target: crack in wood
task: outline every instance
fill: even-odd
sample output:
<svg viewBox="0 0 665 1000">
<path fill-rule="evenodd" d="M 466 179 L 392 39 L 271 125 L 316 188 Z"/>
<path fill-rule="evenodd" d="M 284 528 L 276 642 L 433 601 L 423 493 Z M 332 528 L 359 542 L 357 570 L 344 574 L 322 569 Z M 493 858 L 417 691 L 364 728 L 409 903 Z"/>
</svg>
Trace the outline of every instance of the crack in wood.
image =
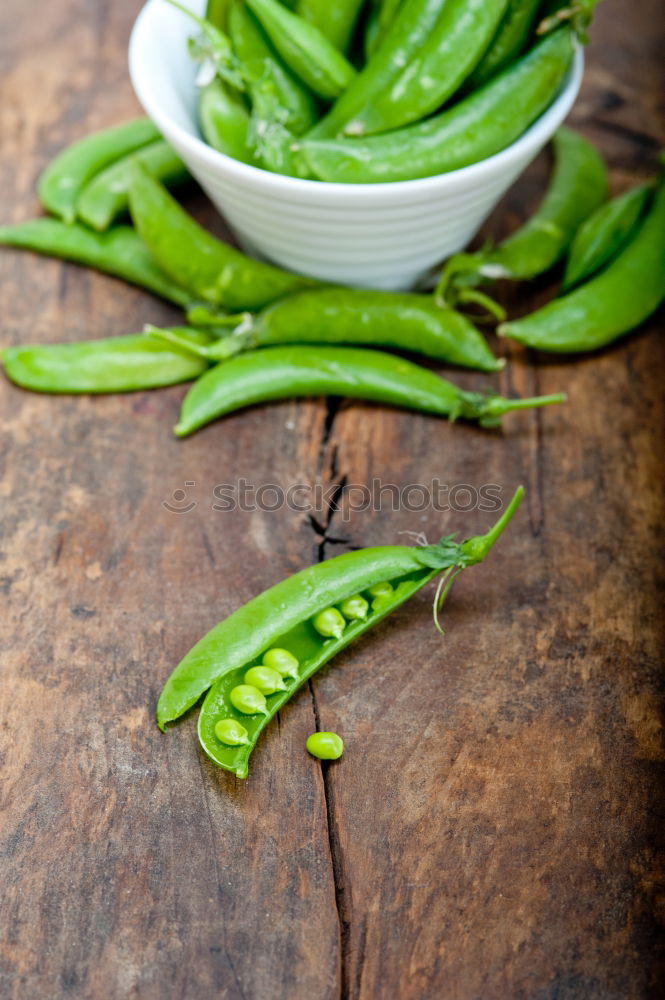
<svg viewBox="0 0 665 1000">
<path fill-rule="evenodd" d="M 199 766 L 202 779 L 203 798 L 204 802 L 210 841 L 210 852 L 213 867 L 218 899 L 223 902 L 223 891 L 217 855 L 215 838 L 216 830 L 211 811 L 208 790 L 209 786 L 206 780 L 204 762 L 201 754 L 199 754 Z M 234 979 L 241 1000 L 246 1000 L 246 996 L 231 955 L 228 945 L 224 935 L 223 953 Z M 224 913 L 223 904 L 219 910 Z"/>
<path fill-rule="evenodd" d="M 326 814 L 328 843 L 332 872 L 339 933 L 339 1000 L 347 1000 L 351 997 L 350 978 L 350 962 L 351 928 L 347 887 L 342 853 L 335 817 L 335 805 L 334 792 L 329 769 L 331 761 L 321 761 L 321 768 Z M 343 539 L 336 538 L 328 534 L 348 479 L 345 474 L 339 475 L 337 447 L 333 446 L 330 451 L 327 471 L 329 479 L 336 485 L 323 518 L 318 519 L 309 514 L 309 524 L 317 536 L 316 553 L 317 562 L 324 561 L 326 545 L 343 543 Z M 326 451 L 331 439 L 336 418 L 340 408 L 341 399 L 334 397 L 326 400 L 327 410 L 319 447 L 319 471 L 321 475 L 326 462 Z M 308 683 L 316 729 L 321 730 L 322 724 L 318 705 L 311 678 Z M 364 942 L 363 938 L 360 964 L 356 972 L 356 985 L 358 985 L 362 971 L 362 956 L 364 952 Z"/>
<path fill-rule="evenodd" d="M 213 569 L 217 568 L 213 549 L 207 534 L 205 530 L 202 530 L 201 535 L 202 540 L 205 552 Z"/>
</svg>

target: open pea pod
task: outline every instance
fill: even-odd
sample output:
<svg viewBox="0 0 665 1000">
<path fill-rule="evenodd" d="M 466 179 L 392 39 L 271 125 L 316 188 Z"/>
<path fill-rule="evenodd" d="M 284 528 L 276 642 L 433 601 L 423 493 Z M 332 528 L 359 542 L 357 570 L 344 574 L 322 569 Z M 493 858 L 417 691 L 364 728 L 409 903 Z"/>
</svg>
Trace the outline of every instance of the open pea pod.
<svg viewBox="0 0 665 1000">
<path fill-rule="evenodd" d="M 365 633 L 437 576 L 444 572 L 435 601 L 435 621 L 441 593 L 444 597 L 457 574 L 464 569 L 483 560 L 512 517 L 523 498 L 521 486 L 491 531 L 458 543 L 449 535 L 433 545 L 376 547 L 350 552 L 302 570 L 257 596 L 210 631 L 190 651 L 171 674 L 159 698 L 156 717 L 161 729 L 184 713 L 208 690 L 199 718 L 199 738 L 204 751 L 218 765 L 242 778 L 248 775 L 248 760 L 261 732 L 284 704 L 316 671 L 357 637 Z M 266 695 L 248 683 L 247 672 L 261 663 L 273 664 L 272 654 L 285 652 L 293 668 L 283 674 L 283 688 Z M 232 742 L 227 742 L 226 732 L 233 733 Z"/>
</svg>

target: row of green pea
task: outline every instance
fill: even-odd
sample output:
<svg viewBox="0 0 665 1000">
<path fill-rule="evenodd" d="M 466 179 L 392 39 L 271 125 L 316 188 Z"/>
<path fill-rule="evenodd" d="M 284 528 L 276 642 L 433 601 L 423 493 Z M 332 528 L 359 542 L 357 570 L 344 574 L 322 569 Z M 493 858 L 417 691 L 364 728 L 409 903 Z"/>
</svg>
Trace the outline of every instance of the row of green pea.
<svg viewBox="0 0 665 1000">
<path fill-rule="evenodd" d="M 264 652 L 262 663 L 247 669 L 241 684 L 237 685 L 230 691 L 229 699 L 233 707 L 242 715 L 268 714 L 267 698 L 286 689 L 285 678 L 299 679 L 299 660 L 287 649 L 275 647 Z M 319 611 L 312 621 L 313 628 L 325 639 L 340 639 L 349 622 L 364 620 L 371 609 L 374 610 L 395 591 L 390 581 L 382 581 L 367 588 L 367 597 L 357 594 L 346 598 L 338 607 L 331 606 Z M 241 746 L 250 744 L 248 731 L 238 720 L 231 718 L 221 718 L 214 727 L 215 736 L 223 744 L 229 746 Z M 322 743 L 322 749 L 331 749 L 321 741 L 312 740 L 314 736 L 331 735 L 318 733 L 308 738 L 307 749 L 316 756 L 324 755 L 316 752 L 318 742 Z M 341 748 L 335 756 L 341 756 L 343 745 L 337 736 Z"/>
</svg>

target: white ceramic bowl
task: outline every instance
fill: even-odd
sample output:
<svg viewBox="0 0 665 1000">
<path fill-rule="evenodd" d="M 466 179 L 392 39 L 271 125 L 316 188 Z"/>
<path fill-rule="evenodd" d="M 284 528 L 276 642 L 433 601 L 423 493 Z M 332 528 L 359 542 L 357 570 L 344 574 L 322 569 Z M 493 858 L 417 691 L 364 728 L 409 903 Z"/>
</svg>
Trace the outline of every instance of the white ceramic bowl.
<svg viewBox="0 0 665 1000">
<path fill-rule="evenodd" d="M 542 148 L 567 115 L 580 89 L 584 60 L 579 50 L 567 81 L 554 103 L 524 135 L 502 152 L 469 167 L 429 178 L 373 185 L 353 185 L 311 181 L 277 175 L 239 162 L 210 148 L 199 136 L 195 103 L 195 67 L 187 51 L 186 39 L 197 30 L 189 18 L 162 0 L 149 0 L 138 16 L 129 43 L 129 66 L 132 83 L 140 103 L 228 222 L 243 249 L 296 272 L 351 285 L 389 289 L 410 289 L 431 267 L 468 244 L 500 198 Z M 197 13 L 203 13 L 206 0 L 184 0 Z"/>
</svg>

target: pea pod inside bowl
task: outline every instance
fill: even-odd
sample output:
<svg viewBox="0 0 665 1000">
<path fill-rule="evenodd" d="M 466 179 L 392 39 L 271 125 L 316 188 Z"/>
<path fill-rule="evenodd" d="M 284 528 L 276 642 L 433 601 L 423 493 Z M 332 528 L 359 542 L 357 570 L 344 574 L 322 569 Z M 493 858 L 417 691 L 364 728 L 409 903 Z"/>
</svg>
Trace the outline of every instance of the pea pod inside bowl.
<svg viewBox="0 0 665 1000">
<path fill-rule="evenodd" d="M 382 183 L 345 183 L 305 179 L 274 173 L 232 158 L 208 146 L 199 134 L 195 80 L 197 69 L 188 52 L 186 40 L 193 33 L 190 18 L 161 0 L 149 0 L 136 21 L 130 43 L 129 60 L 132 83 L 142 106 L 225 217 L 244 249 L 295 272 L 350 285 L 388 289 L 408 289 L 445 257 L 463 248 L 478 230 L 499 199 L 542 148 L 567 115 L 580 87 L 583 65 L 581 49 L 575 48 L 566 77 L 556 82 L 557 91 L 518 138 L 508 130 L 505 149 L 485 143 L 481 161 L 432 176 Z M 197 15 L 205 12 L 205 0 L 188 0 L 188 5 Z"/>
</svg>

